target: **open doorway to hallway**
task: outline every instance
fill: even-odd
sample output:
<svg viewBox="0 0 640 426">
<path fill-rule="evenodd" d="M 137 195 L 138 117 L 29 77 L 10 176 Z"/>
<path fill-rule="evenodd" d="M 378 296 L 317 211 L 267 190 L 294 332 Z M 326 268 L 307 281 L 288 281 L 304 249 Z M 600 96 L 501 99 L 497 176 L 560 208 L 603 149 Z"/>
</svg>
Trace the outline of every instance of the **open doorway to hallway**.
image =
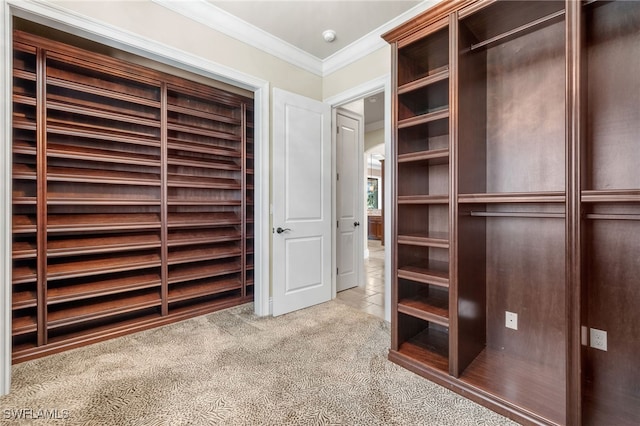
<svg viewBox="0 0 640 426">
<path fill-rule="evenodd" d="M 385 154 L 384 119 L 384 93 L 382 91 L 354 102 L 351 107 L 363 112 L 365 126 L 364 147 L 362 158 L 364 164 L 361 184 L 365 186 L 365 207 L 363 229 L 364 249 L 362 254 L 364 258 L 364 273 L 359 286 L 337 293 L 337 300 L 354 307 L 384 319 L 385 293 L 385 264 L 384 231 L 384 158 Z"/>
</svg>

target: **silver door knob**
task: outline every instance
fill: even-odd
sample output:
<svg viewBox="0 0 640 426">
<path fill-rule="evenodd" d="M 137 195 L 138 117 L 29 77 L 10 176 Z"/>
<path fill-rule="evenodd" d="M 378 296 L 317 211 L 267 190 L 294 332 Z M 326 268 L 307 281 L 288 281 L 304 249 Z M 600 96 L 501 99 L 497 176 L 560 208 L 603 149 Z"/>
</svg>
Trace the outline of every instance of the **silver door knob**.
<svg viewBox="0 0 640 426">
<path fill-rule="evenodd" d="M 361 224 L 357 221 L 355 222 L 354 222 L 353 226 L 354 224 L 354 228 L 355 227 L 359 226 Z"/>
<path fill-rule="evenodd" d="M 280 227 L 279 226 L 276 230 L 277 233 L 280 234 L 287 231 L 288 231 L 292 230 L 288 228 L 284 228 L 284 229 Z"/>
</svg>

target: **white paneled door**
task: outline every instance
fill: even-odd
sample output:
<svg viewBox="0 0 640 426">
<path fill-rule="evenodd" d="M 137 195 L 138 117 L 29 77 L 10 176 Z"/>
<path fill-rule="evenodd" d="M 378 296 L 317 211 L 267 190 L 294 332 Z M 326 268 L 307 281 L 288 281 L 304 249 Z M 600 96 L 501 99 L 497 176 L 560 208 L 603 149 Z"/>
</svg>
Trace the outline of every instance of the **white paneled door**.
<svg viewBox="0 0 640 426">
<path fill-rule="evenodd" d="M 363 150 L 362 117 L 345 110 L 338 110 L 336 116 L 337 125 L 336 144 L 336 170 L 337 174 L 336 187 L 336 196 L 337 227 L 336 234 L 336 259 L 337 267 L 336 290 L 340 291 L 358 286 L 361 275 L 363 253 L 362 246 L 363 237 L 362 233 L 364 185 L 362 177 Z"/>
<path fill-rule="evenodd" d="M 318 101 L 274 88 L 273 97 L 273 229 L 273 315 L 279 315 L 331 300 L 331 255 L 331 120 L 330 107 Z"/>
</svg>

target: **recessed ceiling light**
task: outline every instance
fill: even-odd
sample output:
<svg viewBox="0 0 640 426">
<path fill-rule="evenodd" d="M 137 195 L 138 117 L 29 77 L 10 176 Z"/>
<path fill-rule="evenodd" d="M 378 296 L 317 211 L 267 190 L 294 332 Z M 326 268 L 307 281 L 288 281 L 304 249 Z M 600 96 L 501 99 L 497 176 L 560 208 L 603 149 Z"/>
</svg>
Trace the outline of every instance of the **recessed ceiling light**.
<svg viewBox="0 0 640 426">
<path fill-rule="evenodd" d="M 333 42 L 336 38 L 336 33 L 334 30 L 328 29 L 329 30 L 325 30 L 322 34 L 324 40 L 329 43 Z"/>
</svg>

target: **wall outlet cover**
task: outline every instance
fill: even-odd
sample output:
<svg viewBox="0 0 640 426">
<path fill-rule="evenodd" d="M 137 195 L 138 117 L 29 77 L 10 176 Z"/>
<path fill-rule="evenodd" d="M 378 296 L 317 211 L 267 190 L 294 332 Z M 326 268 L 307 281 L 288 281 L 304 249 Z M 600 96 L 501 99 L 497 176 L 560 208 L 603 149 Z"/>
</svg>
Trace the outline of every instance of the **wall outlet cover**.
<svg viewBox="0 0 640 426">
<path fill-rule="evenodd" d="M 505 325 L 506 327 L 511 329 L 516 330 L 518 329 L 518 319 L 517 314 L 512 312 L 506 311 L 505 316 Z"/>
<path fill-rule="evenodd" d="M 602 330 L 591 328 L 590 331 L 590 346 L 593 348 L 598 349 L 603 351 L 607 351 L 607 332 Z"/>
</svg>

